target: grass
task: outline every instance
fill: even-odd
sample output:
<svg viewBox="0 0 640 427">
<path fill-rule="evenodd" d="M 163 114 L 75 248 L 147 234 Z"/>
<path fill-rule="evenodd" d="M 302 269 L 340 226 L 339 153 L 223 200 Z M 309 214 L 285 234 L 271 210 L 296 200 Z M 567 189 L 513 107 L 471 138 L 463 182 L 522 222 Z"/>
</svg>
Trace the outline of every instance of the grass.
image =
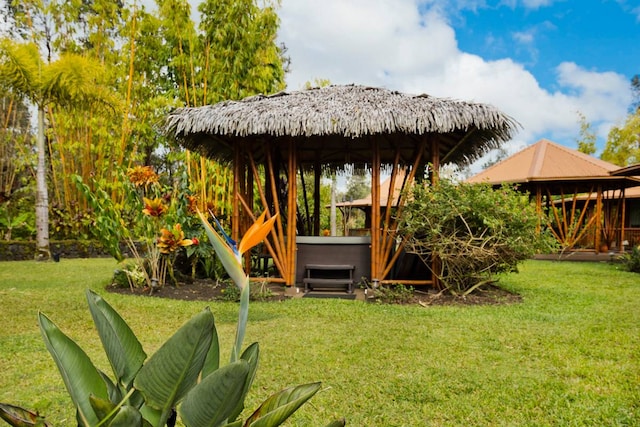
<svg viewBox="0 0 640 427">
<path fill-rule="evenodd" d="M 446 307 L 390 306 L 339 300 L 298 299 L 281 303 L 251 303 L 247 342 L 260 341 L 261 363 L 247 406 L 253 408 L 271 393 L 290 385 L 321 380 L 325 388 L 297 413 L 288 426 L 324 426 L 330 419 L 345 416 L 349 426 L 640 426 L 640 276 L 606 263 L 527 261 L 519 273 L 502 277 L 501 286 L 523 295 L 523 302 L 515 305 Z M 59 263 L 0 262 L 0 401 L 36 409 L 57 426 L 74 425 L 74 413 L 53 362 L 43 345 L 37 326 L 36 313 L 40 309 L 72 336 L 105 371 L 109 371 L 84 300 L 85 287 L 101 292 L 132 326 L 149 355 L 182 324 L 207 304 L 200 302 L 185 302 L 105 293 L 104 287 L 116 265 L 112 259 L 89 260 L 63 260 Z M 238 309 L 235 303 L 211 303 L 223 348 L 229 353 Z"/>
</svg>

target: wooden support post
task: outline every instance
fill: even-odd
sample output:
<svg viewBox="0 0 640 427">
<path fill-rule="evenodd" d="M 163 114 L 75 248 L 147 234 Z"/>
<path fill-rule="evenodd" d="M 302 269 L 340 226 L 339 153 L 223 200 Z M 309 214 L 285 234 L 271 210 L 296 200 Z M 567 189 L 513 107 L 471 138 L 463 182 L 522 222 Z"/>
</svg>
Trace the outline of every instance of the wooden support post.
<svg viewBox="0 0 640 427">
<path fill-rule="evenodd" d="M 240 203 L 239 201 L 240 189 L 241 161 L 241 152 L 239 144 L 234 144 L 233 182 L 233 189 L 232 212 L 232 239 L 239 242 L 240 232 Z"/>
<path fill-rule="evenodd" d="M 313 231 L 312 235 L 319 236 L 321 235 L 320 224 L 320 220 L 321 202 L 320 197 L 321 175 L 321 166 L 319 158 L 319 153 L 317 153 L 315 162 L 314 167 L 314 203 L 313 226 Z"/>
<path fill-rule="evenodd" d="M 437 185 L 439 178 L 440 159 L 439 146 L 439 142 L 436 136 L 431 141 L 432 170 L 431 181 L 431 185 Z M 433 287 L 439 290 L 440 286 L 440 282 L 439 278 L 442 272 L 442 264 L 440 258 L 436 256 L 432 256 L 432 268 L 431 268 L 433 276 Z"/>
<path fill-rule="evenodd" d="M 267 163 L 266 167 L 268 170 L 264 172 L 269 176 L 271 198 L 274 205 L 274 215 L 279 214 L 276 220 L 276 225 L 278 238 L 276 244 L 280 247 L 279 251 L 284 255 L 285 270 L 288 268 L 286 251 L 286 243 L 284 240 L 283 218 L 280 206 L 278 194 L 277 180 L 279 176 L 279 171 L 276 173 L 270 150 L 267 153 Z M 283 274 L 286 281 L 287 274 L 284 270 Z"/>
<path fill-rule="evenodd" d="M 380 170 L 381 165 L 380 160 L 380 146 L 378 138 L 374 138 L 373 147 L 371 190 L 372 203 L 371 208 L 371 279 L 374 283 L 378 283 L 383 278 L 379 277 L 380 271 L 379 267 L 380 257 Z"/>
<path fill-rule="evenodd" d="M 295 266 L 296 252 L 296 230 L 297 208 L 297 153 L 295 145 L 291 138 L 288 142 L 288 156 L 289 160 L 288 171 L 288 195 L 287 218 L 287 265 L 288 263 L 286 282 L 287 286 L 295 286 L 296 270 Z"/>
<path fill-rule="evenodd" d="M 602 229 L 602 185 L 598 185 L 597 189 L 596 210 L 596 221 L 595 244 L 595 252 L 598 253 L 600 252 L 601 237 Z"/>
<path fill-rule="evenodd" d="M 622 188 L 621 202 L 620 225 L 620 234 L 618 246 L 619 253 L 623 253 L 625 250 L 623 242 L 625 241 L 625 235 L 626 213 L 626 189 Z"/>
<path fill-rule="evenodd" d="M 542 227 L 541 220 L 542 222 L 542 194 L 540 184 L 536 185 L 536 212 L 538 216 L 538 222 L 536 227 L 536 231 L 538 235 L 541 233 Z"/>
</svg>

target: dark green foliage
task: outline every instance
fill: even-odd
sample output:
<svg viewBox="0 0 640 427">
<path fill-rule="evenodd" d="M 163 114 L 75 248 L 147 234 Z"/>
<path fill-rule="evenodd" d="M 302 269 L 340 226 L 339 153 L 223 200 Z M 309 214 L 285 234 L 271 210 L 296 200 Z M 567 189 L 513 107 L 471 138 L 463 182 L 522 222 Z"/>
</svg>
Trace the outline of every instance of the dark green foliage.
<svg viewBox="0 0 640 427">
<path fill-rule="evenodd" d="M 240 291 L 238 287 L 232 282 L 228 282 L 223 285 L 224 287 L 221 294 L 220 298 L 224 301 L 236 302 L 240 300 Z"/>
<path fill-rule="evenodd" d="M 631 252 L 627 254 L 626 253 L 622 259 L 626 269 L 631 272 L 640 273 L 640 246 L 634 246 Z"/>
<path fill-rule="evenodd" d="M 442 267 L 440 279 L 445 287 L 454 293 L 463 293 L 471 290 L 477 285 L 488 280 L 496 273 L 514 271 L 519 261 L 529 258 L 537 252 L 552 250 L 554 239 L 545 231 L 538 232 L 540 220 L 535 208 L 527 196 L 508 186 L 495 190 L 488 185 L 456 184 L 443 179 L 438 185 L 426 187 L 416 185 L 401 219 L 400 229 L 410 235 L 408 251 L 418 254 L 429 266 L 432 254 L 440 259 Z"/>
<path fill-rule="evenodd" d="M 401 284 L 395 284 L 388 286 L 381 286 L 376 289 L 374 289 L 373 294 L 377 302 L 387 304 L 406 304 L 411 302 L 414 297 L 414 288 L 410 286 L 406 286 Z"/>
</svg>

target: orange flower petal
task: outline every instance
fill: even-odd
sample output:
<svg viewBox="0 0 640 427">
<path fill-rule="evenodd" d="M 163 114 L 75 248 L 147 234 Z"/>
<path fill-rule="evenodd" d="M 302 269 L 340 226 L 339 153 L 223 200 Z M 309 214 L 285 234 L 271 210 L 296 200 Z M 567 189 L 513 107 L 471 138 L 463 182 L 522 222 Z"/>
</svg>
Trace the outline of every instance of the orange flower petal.
<svg viewBox="0 0 640 427">
<path fill-rule="evenodd" d="M 277 214 L 265 222 L 264 219 L 266 215 L 266 210 L 260 216 L 246 232 L 239 245 L 238 251 L 241 255 L 264 240 L 271 230 L 277 217 Z"/>
</svg>

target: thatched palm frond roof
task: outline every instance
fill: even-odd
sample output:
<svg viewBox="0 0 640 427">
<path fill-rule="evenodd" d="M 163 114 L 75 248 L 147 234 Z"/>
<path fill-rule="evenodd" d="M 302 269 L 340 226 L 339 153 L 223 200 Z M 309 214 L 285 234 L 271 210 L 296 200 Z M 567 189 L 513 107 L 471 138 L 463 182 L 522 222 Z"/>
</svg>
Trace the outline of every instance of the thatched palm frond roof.
<svg viewBox="0 0 640 427">
<path fill-rule="evenodd" d="M 353 85 L 340 85 L 291 92 L 282 92 L 271 96 L 259 95 L 236 101 L 226 101 L 210 106 L 177 109 L 168 116 L 166 122 L 166 132 L 185 147 L 215 158 L 230 158 L 232 144 L 250 141 L 283 140 L 294 138 L 302 162 L 311 161 L 311 153 L 322 151 L 322 163 L 366 163 L 370 160 L 371 140 L 377 137 L 386 142 L 381 153 L 383 163 L 392 160 L 396 148 L 400 148 L 407 160 L 416 155 L 412 150 L 422 136 L 437 135 L 440 140 L 440 155 L 447 161 L 462 163 L 474 160 L 489 150 L 510 139 L 519 125 L 516 121 L 490 105 L 438 98 L 425 95 L 410 95 L 384 89 Z"/>
</svg>

